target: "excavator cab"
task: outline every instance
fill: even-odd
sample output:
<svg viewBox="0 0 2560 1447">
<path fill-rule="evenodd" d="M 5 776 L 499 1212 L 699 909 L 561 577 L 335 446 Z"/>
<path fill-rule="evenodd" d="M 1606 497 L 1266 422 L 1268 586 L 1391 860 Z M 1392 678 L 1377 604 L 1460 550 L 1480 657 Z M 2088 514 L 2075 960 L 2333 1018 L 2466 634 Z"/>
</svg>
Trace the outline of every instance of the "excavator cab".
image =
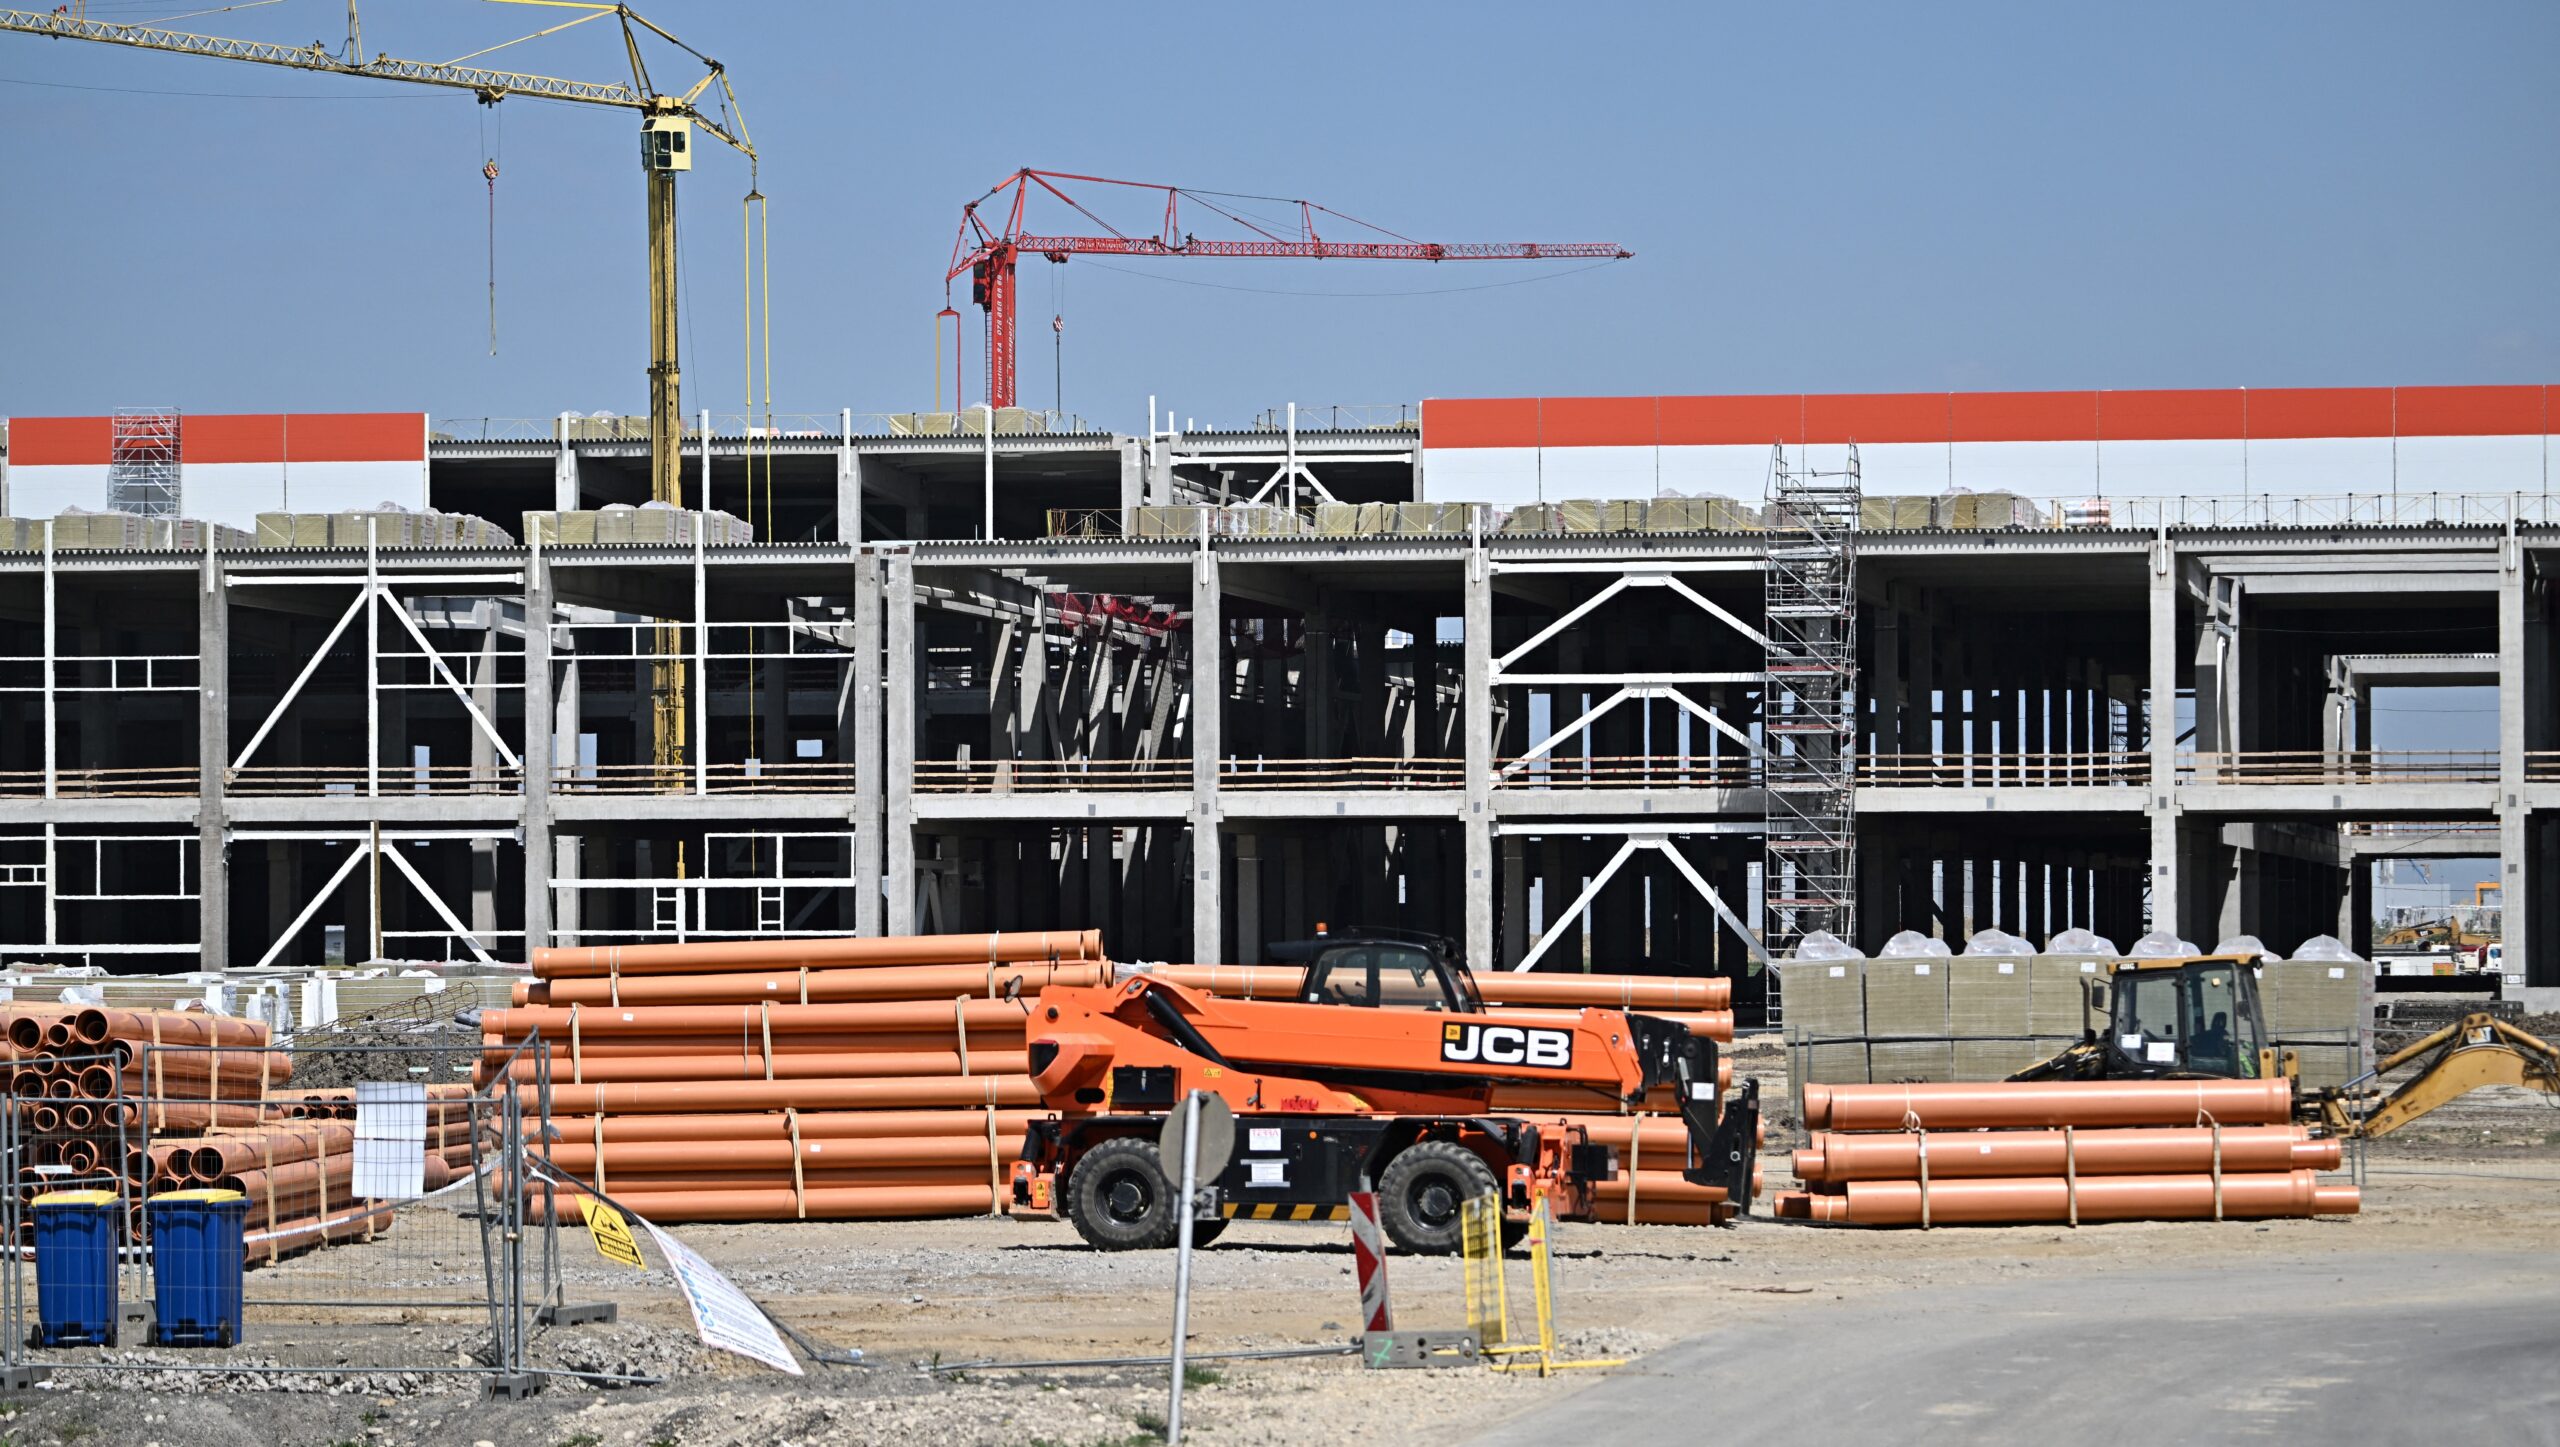
<svg viewBox="0 0 2560 1447">
<path fill-rule="evenodd" d="M 2107 980 L 2089 985 L 2108 1024 L 2065 1052 L 2011 1078 L 2015 1079 L 2263 1078 L 2279 1071 L 2278 1053 L 2269 1048 L 2254 958 L 2234 955 L 2118 962 Z"/>
<path fill-rule="evenodd" d="M 1305 963 L 1305 978 L 1298 998 L 1305 1003 L 1412 1009 L 1459 1014 L 1482 1014 L 1485 1005 L 1455 947 L 1449 941 L 1426 934 L 1370 930 L 1269 945 L 1269 953 L 1280 963 Z"/>
</svg>

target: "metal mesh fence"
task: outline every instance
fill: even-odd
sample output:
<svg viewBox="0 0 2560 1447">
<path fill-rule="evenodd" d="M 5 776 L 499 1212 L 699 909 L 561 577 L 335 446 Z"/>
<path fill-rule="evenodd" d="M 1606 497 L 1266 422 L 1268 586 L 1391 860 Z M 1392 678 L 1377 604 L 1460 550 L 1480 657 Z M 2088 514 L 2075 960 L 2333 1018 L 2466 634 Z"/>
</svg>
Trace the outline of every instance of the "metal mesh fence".
<svg viewBox="0 0 2560 1447">
<path fill-rule="evenodd" d="M 525 1044 L 529 1085 L 498 1069 L 475 1072 L 477 1045 L 353 1046 L 292 1052 L 110 1043 L 93 1056 L 19 1057 L 0 1103 L 0 1164 L 15 1187 L 0 1195 L 0 1230 L 14 1246 L 0 1272 L 0 1315 L 8 1366 L 64 1371 L 130 1369 L 140 1347 L 153 1370 L 198 1370 L 248 1375 L 472 1373 L 528 1384 L 527 1347 L 535 1317 L 558 1283 L 558 1232 L 537 1188 L 527 1209 L 525 1142 L 542 1134 L 548 1090 L 547 1047 Z M 64 1261 L 88 1269 L 54 1220 L 39 1282 L 36 1215 L 65 1210 L 55 1193 L 86 1190 L 105 1221 L 98 1272 L 113 1282 L 114 1343 L 29 1334 L 55 1304 L 74 1299 L 59 1282 Z"/>
</svg>

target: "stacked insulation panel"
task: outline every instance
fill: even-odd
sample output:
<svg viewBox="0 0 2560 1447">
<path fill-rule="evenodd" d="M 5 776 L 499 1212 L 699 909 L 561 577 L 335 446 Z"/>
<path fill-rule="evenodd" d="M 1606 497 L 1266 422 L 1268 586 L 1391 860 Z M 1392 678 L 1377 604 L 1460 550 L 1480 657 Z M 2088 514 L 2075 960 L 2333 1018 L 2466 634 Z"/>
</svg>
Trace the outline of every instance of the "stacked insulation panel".
<svg viewBox="0 0 2560 1447">
<path fill-rule="evenodd" d="M 1627 1105 L 1601 1092 L 1573 1087 L 1504 1086 L 1496 1089 L 1490 1107 L 1499 1113 L 1584 1126 L 1592 1143 L 1616 1150 L 1620 1169 L 1598 1192 L 1596 1219 L 1631 1224 L 1721 1224 L 1739 1214 L 1722 1188 L 1692 1185 L 1680 1173 L 1689 1164 L 1686 1129 L 1671 1088 L 1658 1089 L 1639 1106 Z M 1489 1006 L 1511 1013 L 1607 1008 L 1630 1010 L 1684 1025 L 1694 1034 L 1725 1045 L 1732 1041 L 1731 983 L 1728 979 L 1594 974 L 1496 974 L 1474 975 L 1475 984 Z M 1144 967 L 1147 973 L 1217 995 L 1240 998 L 1297 999 L 1305 973 L 1297 966 L 1164 965 Z M 1718 1093 L 1731 1085 L 1731 1061 L 1718 1056 Z"/>
<path fill-rule="evenodd" d="M 1037 993 L 1048 985 L 1094 985 L 1112 978 L 1097 931 L 789 940 L 540 949 L 511 1009 L 483 1013 L 484 1081 L 511 1067 L 528 1108 L 542 1098 L 533 1060 L 505 1061 L 535 1031 L 549 1044 L 550 1164 L 659 1222 L 928 1217 L 999 1212 L 1009 1197 L 1011 1164 L 1040 1101 L 1028 1075 L 1024 1029 Z"/>
<path fill-rule="evenodd" d="M 1809 1146 L 1795 1153 L 1794 1171 L 1808 1189 L 1776 1197 L 1780 1217 L 1864 1225 L 2055 1224 L 2125 1220 L 2247 1220 L 2356 1213 L 2360 1206 L 2356 1186 L 2320 1184 L 2317 1173 L 2339 1168 L 2342 1144 L 2292 1124 L 2292 1084 L 2278 1080 L 2059 1081 L 1805 1086 Z"/>
<path fill-rule="evenodd" d="M 310 1124 L 316 1111 L 352 1120 L 352 1092 L 288 1095 L 292 1055 L 271 1047 L 266 1023 L 194 1010 L 133 1009 L 15 1002 L 0 1008 L 24 1162 L 17 1186 L 23 1200 L 66 1184 L 115 1190 L 128 1201 L 130 1238 L 141 1239 L 144 1195 L 207 1186 L 242 1190 L 248 1197 L 249 1261 L 261 1265 L 325 1241 L 372 1237 L 391 1226 L 391 1206 L 366 1211 L 353 1196 L 353 1128 Z M 447 1153 L 429 1158 L 428 1189 L 450 1181 L 454 1146 L 466 1171 L 470 1158 L 468 1104 L 445 1107 L 461 1124 L 437 1123 Z"/>
</svg>

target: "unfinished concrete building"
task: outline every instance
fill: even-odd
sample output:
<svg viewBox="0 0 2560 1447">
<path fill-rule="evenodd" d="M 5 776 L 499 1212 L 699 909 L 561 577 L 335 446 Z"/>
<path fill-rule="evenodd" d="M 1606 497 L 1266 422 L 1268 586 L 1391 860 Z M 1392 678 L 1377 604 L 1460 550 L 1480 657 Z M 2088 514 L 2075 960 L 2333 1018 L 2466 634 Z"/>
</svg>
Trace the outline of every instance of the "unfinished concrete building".
<svg viewBox="0 0 2560 1447">
<path fill-rule="evenodd" d="M 0 551 L 0 605 L 18 624 L 0 700 L 0 956 L 143 967 L 522 957 L 529 946 L 747 934 L 1101 926 L 1118 958 L 1249 960 L 1322 924 L 1403 926 L 1457 937 L 1478 966 L 1729 972 L 1755 1008 L 1767 944 L 1830 927 L 1871 949 L 1900 928 L 1932 932 L 2256 934 L 2279 952 L 2318 932 L 2364 942 L 2375 858 L 2493 857 L 2515 983 L 2560 989 L 2560 649 L 2551 630 L 2560 509 L 2548 493 L 2547 389 L 2378 389 L 2399 423 L 2377 436 L 2358 395 L 2246 393 L 2235 429 L 2215 394 L 2050 394 L 2030 425 L 1976 398 L 1529 399 L 1284 418 L 1233 430 L 925 435 L 850 413 L 688 438 L 688 498 L 752 521 L 755 544 L 59 549 Z M 433 439 L 422 502 L 497 520 L 643 499 L 646 443 L 567 422 Z M 2373 692 L 2414 685 L 2494 689 L 2498 746 L 2470 753 L 2374 749 Z M 1791 547 L 1830 549 L 1844 603 L 1812 646 L 1770 580 Z M 1854 474 L 1849 526 L 1830 540 L 1765 508 L 1784 473 Z M 1837 776 L 1823 813 L 1777 798 Z M 1806 669 L 1838 681 L 1832 703 L 1803 692 Z"/>
</svg>

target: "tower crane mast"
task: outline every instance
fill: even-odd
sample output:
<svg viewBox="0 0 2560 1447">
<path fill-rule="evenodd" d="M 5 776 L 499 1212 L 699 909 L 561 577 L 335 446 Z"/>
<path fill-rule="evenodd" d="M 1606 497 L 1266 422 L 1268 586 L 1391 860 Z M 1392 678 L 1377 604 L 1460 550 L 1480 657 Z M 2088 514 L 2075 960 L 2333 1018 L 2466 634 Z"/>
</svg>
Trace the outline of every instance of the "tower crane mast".
<svg viewBox="0 0 2560 1447">
<path fill-rule="evenodd" d="M 1014 407 L 1017 396 L 1017 265 L 1026 254 L 1063 264 L 1072 254 L 1156 258 L 1346 259 L 1438 262 L 1630 257 L 1633 253 L 1612 242 L 1427 242 L 1394 233 L 1310 201 L 1245 195 L 1025 168 L 1007 177 L 964 208 L 945 283 L 970 276 L 973 301 L 987 312 L 987 381 L 990 406 Z M 1118 228 L 1067 192 L 1065 184 L 1113 187 L 1161 198 L 1161 211 L 1146 229 Z M 1099 234 L 1053 234 L 1030 229 L 1026 214 L 1035 194 L 1054 198 L 1097 228 Z M 1244 233 L 1227 237 L 1196 236 L 1184 223 L 1185 202 Z M 1326 236 L 1336 223 L 1364 234 L 1359 240 Z M 1254 207 L 1285 207 L 1289 219 L 1254 214 Z"/>
<path fill-rule="evenodd" d="M 703 130 L 756 163 L 757 155 L 724 67 L 625 5 L 588 0 L 496 0 L 576 13 L 574 18 L 446 62 L 362 56 L 354 4 L 350 4 L 347 50 L 339 55 L 316 43 L 299 47 L 91 19 L 73 12 L 0 9 L 0 31 L 82 41 L 336 75 L 459 89 L 491 106 L 511 95 L 637 111 L 641 119 L 642 163 L 647 182 L 651 353 L 649 371 L 652 499 L 680 501 L 682 413 L 678 355 L 675 208 L 675 176 L 691 168 L 691 132 Z M 586 82 L 465 64 L 500 48 L 609 18 L 618 24 L 631 74 L 628 81 Z M 681 93 L 660 92 L 651 81 L 641 46 L 644 33 L 674 46 L 703 65 L 702 75 Z M 717 88 L 717 111 L 705 111 L 702 101 Z"/>
</svg>

